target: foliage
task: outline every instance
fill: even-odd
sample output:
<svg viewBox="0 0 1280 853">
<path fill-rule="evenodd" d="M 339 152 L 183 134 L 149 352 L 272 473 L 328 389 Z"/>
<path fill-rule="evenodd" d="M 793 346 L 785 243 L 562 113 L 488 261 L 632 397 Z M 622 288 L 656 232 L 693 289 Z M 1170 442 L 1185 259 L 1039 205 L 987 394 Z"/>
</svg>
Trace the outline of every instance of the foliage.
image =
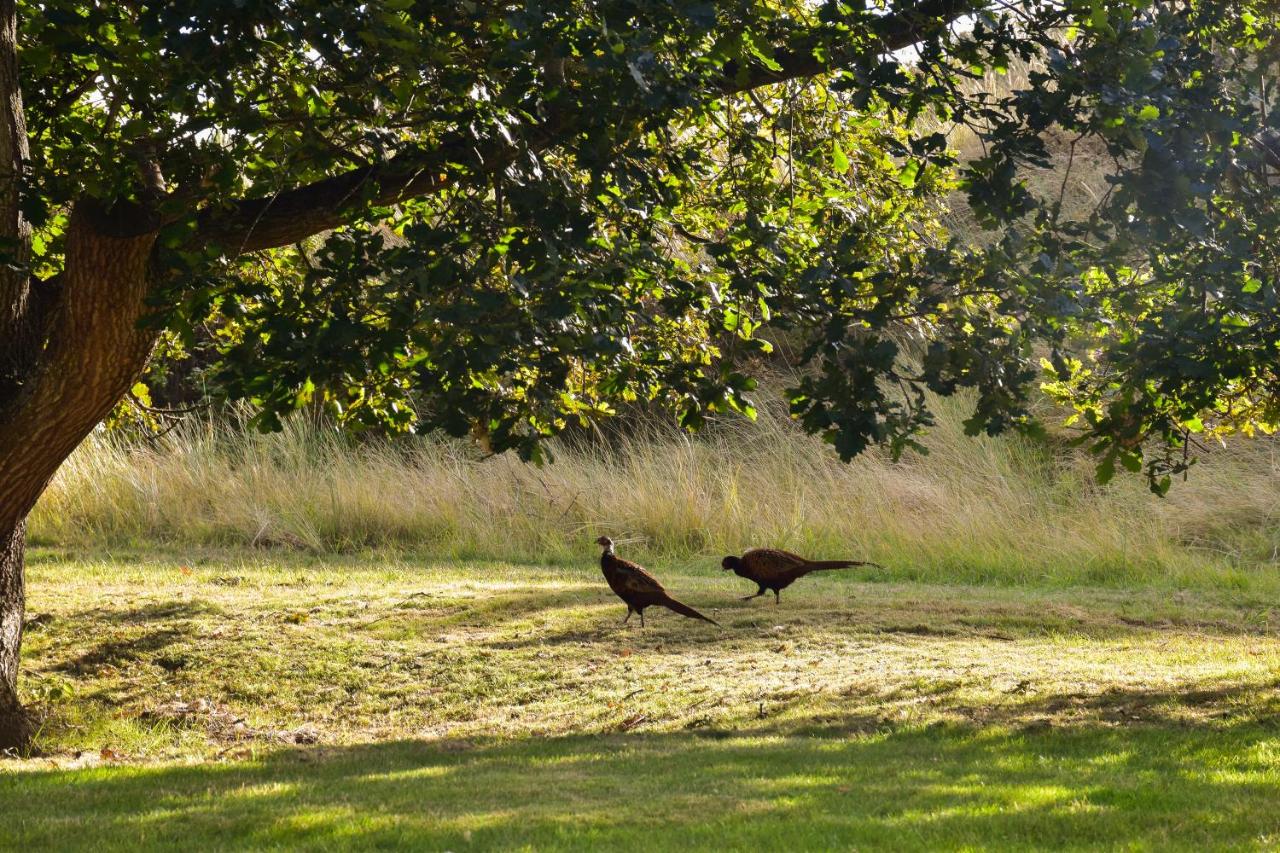
<svg viewBox="0 0 1280 853">
<path fill-rule="evenodd" d="M 1273 72 L 1276 16 L 1266 3 L 1097 1 L 1006 4 L 929 0 L 880 4 L 763 2 L 429 3 L 416 0 L 101 4 L 56 0 L 21 3 L 22 70 L 34 149 L 25 195 L 40 273 L 58 272 L 68 205 L 84 196 L 141 208 L 162 231 L 155 318 L 191 345 L 201 324 L 213 323 L 222 339 L 218 386 L 256 403 L 265 429 L 291 410 L 320 400 L 355 424 L 475 435 L 488 447 L 539 459 L 546 436 L 611 415 L 624 400 L 659 400 L 694 429 L 715 411 L 752 413 L 753 365 L 780 332 L 799 342 L 803 373 L 790 393 L 793 415 L 849 459 L 875 441 L 900 454 L 933 419 L 925 393 L 976 389 L 970 432 L 1039 429 L 1029 407 L 1042 346 L 1052 346 L 1049 392 L 1076 408 L 1105 475 L 1117 464 L 1146 471 L 1158 491 L 1185 465 L 1192 433 L 1270 429 L 1277 419 L 1274 196 L 1256 142 L 1274 119 L 1263 82 Z M 1046 129 L 1103 140 L 1117 161 L 1112 190 L 1086 222 L 1064 221 L 1059 204 L 1028 192 L 1024 170 L 1044 166 Z M 958 167 L 973 208 L 998 234 L 985 246 L 942 243 L 930 210 Z M 1032 86 L 998 98 L 965 91 L 962 81 L 1015 60 L 1041 63 Z M 916 132 L 925 116 L 971 127 L 988 153 L 960 167 L 943 132 Z M 276 251 L 267 276 L 248 252 Z M 918 370 L 903 357 L 906 344 L 925 354 Z M 1148 437 L 1166 449 L 1143 456 Z M 330 231 L 318 247 L 300 241 Z"/>
<path fill-rule="evenodd" d="M 1117 465 L 1145 472 L 1158 494 L 1168 490 L 1171 475 L 1186 470 L 1199 437 L 1274 431 L 1280 424 L 1280 329 L 1276 298 L 1280 221 L 1276 192 L 1276 122 L 1266 84 L 1276 70 L 1275 15 L 1266 20 L 1233 4 L 1156 4 L 1141 14 L 1105 10 L 1090 18 L 1071 45 L 1051 54 L 1048 69 L 1031 77 L 1034 87 L 1056 87 L 1051 103 L 1016 92 L 1000 106 L 1034 126 L 1051 121 L 1078 139 L 1094 137 L 1104 142 L 1115 163 L 1110 189 L 1088 218 L 1072 222 L 1060 217 L 1059 203 L 1041 203 L 1024 227 L 1011 228 L 983 260 L 988 268 L 1026 270 L 1023 284 L 1003 294 L 1002 313 L 1018 323 L 1021 335 L 1050 343 L 1054 350 L 1043 362 L 1049 394 L 1074 408 L 1083 438 L 1100 458 L 1099 479 L 1108 480 Z M 996 283 L 1004 273 L 986 273 Z M 1143 441 L 1157 439 L 1144 453 Z"/>
</svg>

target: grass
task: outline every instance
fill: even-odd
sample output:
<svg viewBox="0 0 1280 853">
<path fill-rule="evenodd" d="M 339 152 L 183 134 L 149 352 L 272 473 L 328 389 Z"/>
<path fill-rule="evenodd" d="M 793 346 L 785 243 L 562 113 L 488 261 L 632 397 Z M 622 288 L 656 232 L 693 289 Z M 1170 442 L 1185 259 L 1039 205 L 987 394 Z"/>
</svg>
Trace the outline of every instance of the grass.
<svg viewBox="0 0 1280 853">
<path fill-rule="evenodd" d="M 246 434 L 218 422 L 191 423 L 155 447 L 130 445 L 99 436 L 89 442 L 63 467 L 31 519 L 31 539 L 38 544 L 81 548 L 282 546 L 312 554 L 393 548 L 443 560 L 568 563 L 600 533 L 631 541 L 630 552 L 647 557 L 684 559 L 739 550 L 746 543 L 765 542 L 817 554 L 854 553 L 890 566 L 894 579 L 938 583 L 1101 585 L 1158 584 L 1280 592 L 1275 579 L 1280 551 L 1280 442 L 1241 440 L 1213 453 L 1164 501 L 1149 494 L 1141 478 L 1123 474 L 1105 488 L 1093 482 L 1092 460 L 1056 441 L 1040 443 L 1021 438 L 973 439 L 962 435 L 968 402 L 961 398 L 935 401 L 940 423 L 927 440 L 933 452 L 895 463 L 875 452 L 843 465 L 822 442 L 798 432 L 777 400 L 765 400 L 759 422 L 727 421 L 695 439 L 651 425 L 605 444 L 560 444 L 555 463 L 538 469 L 506 456 L 482 460 L 467 446 L 426 438 L 358 445 L 304 418 L 293 419 L 281 435 Z"/>
<path fill-rule="evenodd" d="M 0 810 L 22 818 L 0 822 L 2 848 L 328 847 L 517 848 L 648 847 L 1126 848 L 1270 847 L 1280 841 L 1279 638 L 1273 597 L 1256 591 L 1135 587 L 1027 587 L 870 583 L 854 572 L 808 578 L 784 592 L 782 605 L 735 599 L 754 590 L 702 558 L 652 564 L 674 592 L 722 621 L 723 631 L 654 610 L 647 630 L 619 624 L 623 613 L 586 554 L 570 565 L 458 564 L 386 554 L 311 557 L 283 552 L 187 551 L 99 556 L 47 550 L 32 555 L 25 692 L 46 714 L 37 755 L 0 765 Z"/>
<path fill-rule="evenodd" d="M 304 845 L 311 849 L 849 849 L 1267 849 L 1280 840 L 1280 821 L 1274 810 L 1278 779 L 1275 731 L 1249 727 L 1222 732 L 1187 730 L 1007 733 L 908 730 L 853 736 L 811 735 L 800 737 L 649 735 L 565 738 L 543 743 L 441 749 L 420 743 L 404 742 L 275 755 L 247 764 L 85 770 L 71 775 L 27 774 L 0 791 L 0 799 L 23 802 L 23 817 L 7 820 L 0 835 L 12 849 L 280 848 Z"/>
</svg>

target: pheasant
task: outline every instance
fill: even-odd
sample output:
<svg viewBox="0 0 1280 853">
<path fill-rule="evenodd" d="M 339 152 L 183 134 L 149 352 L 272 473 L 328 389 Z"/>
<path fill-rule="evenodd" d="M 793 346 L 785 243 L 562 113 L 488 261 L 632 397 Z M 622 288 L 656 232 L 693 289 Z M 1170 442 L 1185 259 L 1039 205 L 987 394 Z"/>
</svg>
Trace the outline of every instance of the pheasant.
<svg viewBox="0 0 1280 853">
<path fill-rule="evenodd" d="M 884 567 L 872 562 L 848 560 L 812 561 L 779 549 L 762 548 L 747 551 L 740 557 L 727 555 L 722 562 L 722 569 L 758 583 L 758 593 L 742 598 L 748 600 L 764 595 L 767 590 L 773 590 L 776 604 L 780 603 L 780 591 L 810 572 L 860 566 Z"/>
<path fill-rule="evenodd" d="M 623 624 L 629 620 L 633 612 L 639 613 L 642 627 L 644 626 L 644 608 L 656 605 L 663 606 L 687 617 L 703 620 L 719 627 L 718 623 L 670 596 L 658 580 L 642 567 L 632 562 L 620 558 L 615 555 L 613 540 L 603 536 L 595 541 L 604 548 L 601 558 L 601 567 L 605 578 L 612 591 L 628 605 L 628 612 Z"/>
</svg>

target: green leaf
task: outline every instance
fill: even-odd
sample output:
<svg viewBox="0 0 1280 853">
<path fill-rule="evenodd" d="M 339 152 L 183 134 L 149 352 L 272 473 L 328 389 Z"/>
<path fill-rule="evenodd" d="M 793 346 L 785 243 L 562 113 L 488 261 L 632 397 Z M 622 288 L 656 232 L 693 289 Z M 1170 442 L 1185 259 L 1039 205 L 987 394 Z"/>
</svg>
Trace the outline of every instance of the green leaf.
<svg viewBox="0 0 1280 853">
<path fill-rule="evenodd" d="M 772 58 L 772 46 L 762 40 L 755 34 L 747 33 L 744 37 L 744 41 L 751 55 L 755 57 L 764 67 L 771 71 L 783 71 L 782 66 Z"/>
<path fill-rule="evenodd" d="M 915 187 L 921 170 L 921 163 L 917 160 L 911 160 L 906 163 L 899 173 L 898 178 L 899 183 L 905 188 L 910 189 Z"/>
<path fill-rule="evenodd" d="M 1110 16 L 1109 11 L 1103 0 L 1091 0 L 1091 5 L 1090 22 L 1091 26 L 1097 30 L 1105 31 L 1110 29 Z"/>
<path fill-rule="evenodd" d="M 845 152 L 838 141 L 833 141 L 832 162 L 835 171 L 842 174 L 848 172 L 850 168 L 850 162 Z"/>
<path fill-rule="evenodd" d="M 1097 465 L 1095 473 L 1097 482 L 1103 486 L 1113 479 L 1115 472 L 1115 466 L 1116 458 L 1114 454 L 1110 454 Z"/>
</svg>

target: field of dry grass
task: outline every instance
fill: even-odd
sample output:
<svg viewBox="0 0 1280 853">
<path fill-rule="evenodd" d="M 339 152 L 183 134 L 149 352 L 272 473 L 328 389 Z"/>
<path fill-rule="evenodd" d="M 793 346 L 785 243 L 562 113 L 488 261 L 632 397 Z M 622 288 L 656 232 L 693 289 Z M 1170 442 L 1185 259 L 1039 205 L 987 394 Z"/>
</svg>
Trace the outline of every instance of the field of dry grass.
<svg viewBox="0 0 1280 853">
<path fill-rule="evenodd" d="M 1017 437 L 971 439 L 962 434 L 965 400 L 938 401 L 939 426 L 926 438 L 932 452 L 895 463 L 875 452 L 843 465 L 829 448 L 788 422 L 781 402 L 765 401 L 758 422 L 727 421 L 694 438 L 654 426 L 605 446 L 559 445 L 554 463 L 538 469 L 508 457 L 482 459 L 468 446 L 419 437 L 392 444 L 357 444 L 299 417 L 277 435 L 246 434 L 214 422 L 194 422 L 154 447 L 97 438 L 86 443 L 62 470 L 31 519 L 31 537 L 38 544 L 89 549 L 167 546 L 276 547 L 316 554 L 386 547 L 433 558 L 555 563 L 579 560 L 601 533 L 628 542 L 631 553 L 685 558 L 734 552 L 765 543 L 821 555 L 852 554 L 883 563 L 897 580 L 1047 585 L 1129 583 L 1226 588 L 1273 585 L 1280 541 L 1280 443 L 1245 440 L 1216 451 L 1163 501 L 1149 494 L 1140 478 L 1120 476 L 1105 488 L 1093 482 L 1091 459 L 1058 443 L 1041 444 Z"/>
</svg>

